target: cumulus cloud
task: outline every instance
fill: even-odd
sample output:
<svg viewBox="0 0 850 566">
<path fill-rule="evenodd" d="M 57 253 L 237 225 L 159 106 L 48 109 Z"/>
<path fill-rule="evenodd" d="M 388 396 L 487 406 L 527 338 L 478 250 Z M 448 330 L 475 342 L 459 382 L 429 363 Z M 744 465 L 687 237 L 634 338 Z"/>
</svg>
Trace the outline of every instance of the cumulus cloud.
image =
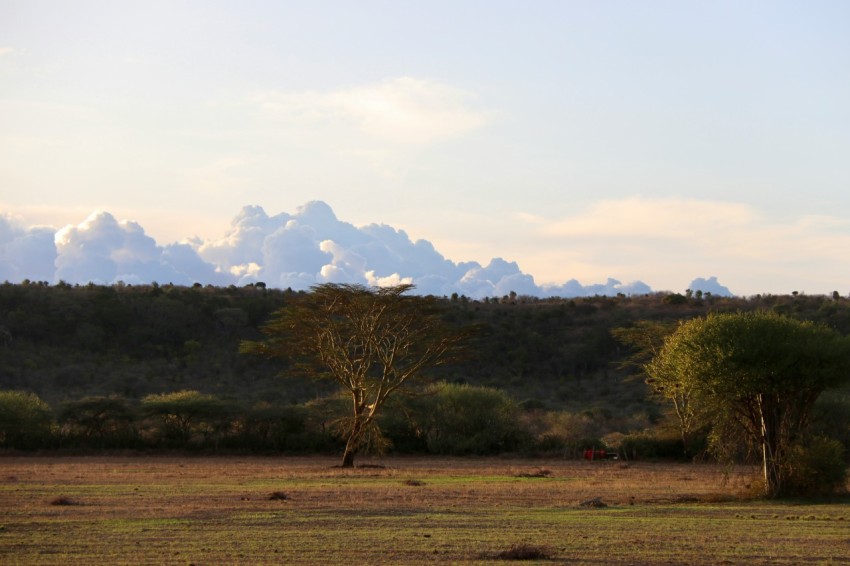
<svg viewBox="0 0 850 566">
<path fill-rule="evenodd" d="M 233 220 L 230 229 L 224 238 L 205 242 L 197 242 L 199 255 L 209 262 L 222 267 L 226 271 L 253 263 L 258 264 L 263 263 L 263 243 L 268 234 L 284 226 L 291 217 L 285 213 L 270 218 L 260 206 L 245 206 Z"/>
<path fill-rule="evenodd" d="M 716 276 L 712 276 L 708 278 L 697 278 L 693 280 L 688 288 L 695 292 L 699 291 L 705 293 L 710 293 L 717 296 L 732 296 L 733 294 L 728 287 L 721 285 L 718 281 Z"/>
<path fill-rule="evenodd" d="M 55 233 L 54 239 L 56 252 L 54 281 L 64 280 L 70 283 L 93 283 L 109 284 L 121 281 L 132 284 L 156 281 L 187 285 L 203 280 L 208 283 L 223 284 L 226 280 L 219 276 L 214 267 L 202 261 L 190 245 L 177 244 L 162 248 L 150 237 L 146 235 L 143 228 L 135 222 L 126 220 L 118 221 L 108 212 L 99 211 L 92 214 L 80 224 L 67 226 Z"/>
<path fill-rule="evenodd" d="M 160 247 L 136 221 L 118 220 L 107 212 L 95 212 L 79 224 L 71 224 L 54 233 L 53 229 L 23 229 L 4 218 L 0 219 L 0 274 L 13 281 L 39 274 L 38 279 L 76 283 L 148 283 L 153 281 L 189 285 L 195 282 L 219 285 L 263 282 L 270 287 L 304 290 L 321 283 L 351 283 L 375 286 L 414 284 L 418 293 L 440 295 L 462 294 L 474 299 L 515 294 L 537 296 L 581 296 L 593 294 L 641 293 L 650 291 L 644 284 L 624 285 L 613 279 L 604 284 L 584 286 L 573 280 L 561 286 L 539 287 L 531 275 L 523 272 L 516 262 L 494 257 L 485 267 L 476 262 L 456 263 L 444 257 L 426 240 L 412 241 L 406 232 L 381 223 L 358 227 L 339 219 L 325 202 L 313 201 L 289 213 L 270 216 L 260 206 L 246 206 L 239 212 L 222 238 L 206 241 L 198 239 Z M 26 258 L 42 257 L 40 267 L 27 263 Z"/>
<path fill-rule="evenodd" d="M 477 298 L 509 295 L 512 291 L 520 295 L 551 296 L 566 292 L 573 296 L 622 292 L 631 294 L 651 291 L 645 284 L 622 285 L 618 282 L 584 287 L 576 281 L 561 287 L 539 287 L 531 275 L 523 273 L 516 262 L 495 258 L 486 266 L 473 262 L 456 263 L 444 257 L 426 240 L 413 241 L 406 232 L 384 224 L 370 224 L 359 228 L 337 218 L 330 206 L 320 201 L 313 201 L 299 208 L 292 214 L 281 214 L 271 217 L 259 206 L 244 207 L 222 239 L 194 243 L 202 259 L 237 276 L 239 285 L 262 281 L 268 286 L 304 290 L 319 283 L 350 283 L 379 286 L 413 283 L 419 293 L 442 296 L 456 293 Z"/>
<path fill-rule="evenodd" d="M 604 284 L 593 284 L 585 286 L 581 285 L 577 280 L 573 279 L 562 285 L 546 285 L 541 288 L 546 296 L 576 297 L 600 295 L 601 296 L 614 296 L 619 294 L 630 295 L 641 295 L 651 293 L 652 289 L 646 284 L 640 281 L 636 281 L 625 284 L 613 278 L 608 278 Z"/>
<path fill-rule="evenodd" d="M 555 221 L 535 214 L 518 218 L 529 231 L 529 246 L 512 250 L 535 275 L 555 266 L 561 275 L 553 278 L 550 272 L 543 284 L 513 261 L 496 257 L 485 265 L 447 260 L 428 240 L 412 240 L 406 232 L 382 223 L 358 227 L 337 218 L 330 206 L 317 200 L 288 213 L 269 215 L 261 206 L 244 206 L 221 239 L 196 239 L 161 247 L 135 222 L 117 219 L 107 212 L 94 213 L 82 222 L 58 230 L 42 227 L 25 228 L 21 222 L 0 214 L 0 280 L 34 280 L 111 283 L 120 280 L 130 283 L 161 282 L 242 285 L 261 281 L 272 287 L 302 290 L 326 281 L 377 285 L 413 282 L 419 293 L 442 296 L 456 293 L 475 298 L 507 296 L 511 291 L 521 295 L 566 297 L 647 293 L 652 291 L 643 281 L 621 282 L 630 274 L 645 273 L 679 291 L 689 288 L 714 294 L 800 291 L 828 293 L 850 278 L 850 267 L 835 258 L 850 246 L 850 220 L 834 215 L 803 216 L 785 221 L 769 220 L 753 207 L 738 203 L 677 199 L 660 200 L 633 198 L 605 201 Z M 777 289 L 765 280 L 794 281 L 795 289 Z M 721 273 L 722 285 L 717 277 L 685 279 L 688 273 Z M 581 284 L 577 279 L 598 281 L 602 283 Z"/>
<path fill-rule="evenodd" d="M 56 248 L 54 242 L 54 229 L 47 227 L 24 228 L 10 216 L 0 214 L 0 281 L 19 281 L 26 279 L 41 281 L 53 281 L 54 263 L 56 256 Z"/>
<path fill-rule="evenodd" d="M 406 77 L 400 77 L 375 84 L 327 92 L 302 92 L 298 93 L 272 92 L 257 95 L 254 99 L 272 119 L 291 126 L 306 128 L 323 128 L 331 124 L 337 126 L 344 124 L 355 128 L 369 137 L 393 143 L 408 144 L 428 144 L 460 136 L 480 127 L 490 120 L 489 113 L 478 108 L 475 94 L 439 82 Z"/>
</svg>

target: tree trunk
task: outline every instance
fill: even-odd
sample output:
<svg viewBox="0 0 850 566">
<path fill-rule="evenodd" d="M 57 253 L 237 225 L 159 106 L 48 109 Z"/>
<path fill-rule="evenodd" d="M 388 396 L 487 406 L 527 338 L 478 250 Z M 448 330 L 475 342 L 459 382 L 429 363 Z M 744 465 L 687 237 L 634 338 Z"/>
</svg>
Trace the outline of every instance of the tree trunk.
<svg viewBox="0 0 850 566">
<path fill-rule="evenodd" d="M 355 417 L 346 444 L 343 456 L 342 465 L 343 468 L 350 468 L 354 467 L 354 459 L 360 444 L 362 433 L 362 425 L 359 417 Z"/>
<path fill-rule="evenodd" d="M 784 461 L 783 455 L 784 449 L 780 426 L 778 410 L 772 403 L 765 403 L 762 399 L 761 408 L 761 440 L 763 456 L 764 491 L 766 496 L 770 498 L 776 498 L 782 494 L 784 474 Z"/>
<path fill-rule="evenodd" d="M 342 463 L 342 468 L 354 468 L 354 458 L 357 451 L 349 447 L 350 441 L 346 446 L 343 456 Z"/>
<path fill-rule="evenodd" d="M 343 468 L 350 468 L 354 467 L 354 459 L 360 445 L 362 436 L 365 429 L 363 419 L 363 415 L 365 408 L 364 396 L 365 392 L 363 388 L 355 388 L 351 391 L 353 404 L 353 417 L 351 422 L 351 426 L 343 456 L 342 465 Z"/>
</svg>

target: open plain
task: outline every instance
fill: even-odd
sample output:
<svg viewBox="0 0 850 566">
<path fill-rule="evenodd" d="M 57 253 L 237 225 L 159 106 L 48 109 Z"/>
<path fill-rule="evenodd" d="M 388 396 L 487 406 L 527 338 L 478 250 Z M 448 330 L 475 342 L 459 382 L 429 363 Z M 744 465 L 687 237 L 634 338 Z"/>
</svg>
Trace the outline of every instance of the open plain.
<svg viewBox="0 0 850 566">
<path fill-rule="evenodd" d="M 358 469 L 340 469 L 331 458 L 253 457 L 0 457 L 0 564 L 426 564 L 491 564 L 519 558 L 534 558 L 543 563 L 602 564 L 850 564 L 850 507 L 846 500 L 777 502 L 748 499 L 753 470 L 709 465 L 566 461 L 562 460 L 402 458 L 360 459 Z"/>
</svg>

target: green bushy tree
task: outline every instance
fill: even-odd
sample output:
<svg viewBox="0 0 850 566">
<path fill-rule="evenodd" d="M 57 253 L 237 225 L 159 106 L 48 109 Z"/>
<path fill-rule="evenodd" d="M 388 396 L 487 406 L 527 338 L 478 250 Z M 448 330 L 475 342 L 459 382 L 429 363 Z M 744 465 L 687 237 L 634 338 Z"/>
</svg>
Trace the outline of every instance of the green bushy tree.
<svg viewBox="0 0 850 566">
<path fill-rule="evenodd" d="M 470 454 L 492 454 L 515 451 L 531 440 L 521 424 L 520 411 L 516 403 L 503 391 L 486 387 L 452 384 L 436 384 L 432 395 L 423 398 L 420 418 L 421 426 L 428 450 L 433 453 L 457 455 Z"/>
<path fill-rule="evenodd" d="M 647 366 L 649 376 L 669 390 L 687 393 L 689 405 L 717 431 L 722 423 L 734 422 L 760 451 L 766 496 L 775 497 L 787 494 L 786 481 L 789 477 L 788 455 L 791 448 L 804 435 L 815 400 L 826 388 L 838 385 L 850 378 L 850 340 L 826 326 L 802 321 L 767 311 L 712 314 L 685 322 L 667 339 L 661 351 Z"/>
<path fill-rule="evenodd" d="M 50 407 L 34 393 L 21 391 L 0 391 L 0 447 L 24 450 L 37 449 L 50 445 L 52 434 L 52 413 Z"/>
</svg>

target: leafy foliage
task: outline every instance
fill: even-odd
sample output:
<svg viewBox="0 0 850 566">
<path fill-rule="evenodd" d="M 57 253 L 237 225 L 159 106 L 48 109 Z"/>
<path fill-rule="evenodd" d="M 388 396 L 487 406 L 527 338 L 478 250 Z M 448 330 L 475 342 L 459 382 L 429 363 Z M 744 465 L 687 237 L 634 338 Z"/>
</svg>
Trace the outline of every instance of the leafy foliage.
<svg viewBox="0 0 850 566">
<path fill-rule="evenodd" d="M 437 454 L 462 455 L 471 454 L 488 454 L 517 451 L 529 440 L 519 418 L 519 409 L 516 403 L 502 391 L 491 388 L 452 384 L 436 384 L 430 395 L 423 397 L 418 422 L 429 452 Z"/>
<path fill-rule="evenodd" d="M 69 439 L 78 439 L 83 444 L 97 445 L 102 448 L 117 447 L 125 447 L 136 444 L 137 436 L 136 424 L 137 412 L 129 400 L 116 396 L 90 396 L 78 400 L 68 401 L 61 404 L 57 416 L 59 423 L 64 429 L 65 436 Z"/>
<path fill-rule="evenodd" d="M 821 495 L 830 494 L 845 487 L 847 478 L 847 464 L 844 457 L 844 447 L 840 442 L 834 439 L 821 436 L 816 436 L 797 443 L 789 449 L 788 464 L 787 492 L 796 495 Z"/>
<path fill-rule="evenodd" d="M 666 341 L 664 347 L 647 367 L 647 374 L 674 399 L 686 400 L 689 417 L 707 420 L 719 430 L 733 421 L 742 427 L 751 441 L 761 449 L 766 494 L 775 497 L 783 494 L 789 473 L 787 464 L 788 452 L 807 427 L 811 410 L 817 398 L 824 389 L 838 385 L 847 379 L 850 368 L 850 341 L 826 326 L 800 321 L 768 311 L 756 311 L 748 313 L 712 314 L 683 323 Z"/>
<path fill-rule="evenodd" d="M 32 393 L 19 391 L 0 391 L 0 447 L 28 450 L 45 447 L 50 441 L 52 416 L 50 407 L 36 395 Z"/>
<path fill-rule="evenodd" d="M 232 425 L 232 418 L 237 412 L 234 403 L 220 399 L 212 395 L 190 390 L 185 390 L 177 392 L 149 395 L 142 399 L 141 408 L 145 414 L 159 419 L 161 423 L 159 433 L 165 442 L 185 447 L 198 435 L 204 438 L 218 438 Z"/>
</svg>

